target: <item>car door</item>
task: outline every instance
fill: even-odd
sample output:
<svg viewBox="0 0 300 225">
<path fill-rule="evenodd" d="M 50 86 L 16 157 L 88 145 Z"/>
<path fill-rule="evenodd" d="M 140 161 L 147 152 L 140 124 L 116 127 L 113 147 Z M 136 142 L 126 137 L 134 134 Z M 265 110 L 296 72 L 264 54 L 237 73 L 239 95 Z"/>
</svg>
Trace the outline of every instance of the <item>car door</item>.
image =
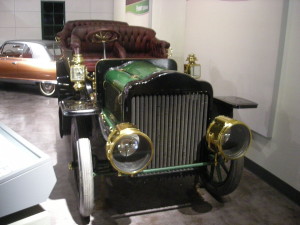
<svg viewBox="0 0 300 225">
<path fill-rule="evenodd" d="M 24 44 L 24 47 L 23 52 L 18 63 L 18 72 L 17 70 L 18 77 L 22 78 L 24 80 L 32 81 L 36 79 L 37 75 L 37 73 L 39 73 L 36 68 L 39 67 L 40 62 L 39 64 L 38 60 L 34 59 L 33 56 L 32 48 L 30 47 L 26 44 Z"/>
<path fill-rule="evenodd" d="M 54 60 L 52 63 L 51 59 L 47 53 L 44 46 L 34 43 L 29 44 L 25 44 L 24 47 L 23 53 L 21 59 L 18 63 L 18 76 L 23 78 L 23 80 L 32 81 L 40 81 L 51 80 L 56 79 L 56 64 Z"/>
<path fill-rule="evenodd" d="M 22 55 L 23 51 L 24 44 L 14 43 L 10 42 L 4 44 L 1 49 L 0 56 L 0 78 L 9 79 L 19 79 L 18 75 L 17 74 L 18 68 L 18 64 L 21 60 L 20 56 Z"/>
</svg>

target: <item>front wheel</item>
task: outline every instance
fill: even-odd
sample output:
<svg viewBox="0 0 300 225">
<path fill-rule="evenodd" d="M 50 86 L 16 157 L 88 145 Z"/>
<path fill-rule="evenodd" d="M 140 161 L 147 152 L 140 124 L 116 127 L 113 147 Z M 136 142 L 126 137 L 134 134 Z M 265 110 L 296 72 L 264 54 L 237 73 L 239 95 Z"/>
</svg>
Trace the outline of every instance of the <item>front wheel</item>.
<svg viewBox="0 0 300 225">
<path fill-rule="evenodd" d="M 77 182 L 79 194 L 79 208 L 80 214 L 84 217 L 89 217 L 93 209 L 94 205 L 94 187 L 93 172 L 91 152 L 91 147 L 90 142 L 88 138 L 82 138 L 77 141 L 76 145 L 78 165 L 77 170 Z"/>
<path fill-rule="evenodd" d="M 229 194 L 235 190 L 240 182 L 242 175 L 244 164 L 244 157 L 236 160 L 226 160 L 221 156 L 217 157 L 217 162 L 203 168 L 200 174 L 201 181 L 203 185 L 207 190 L 209 192 L 214 195 L 219 196 L 223 196 Z"/>
<path fill-rule="evenodd" d="M 91 215 L 94 205 L 94 187 L 93 164 L 92 159 L 91 144 L 89 138 L 84 137 L 80 137 L 78 130 L 80 127 L 74 118 L 72 122 L 71 135 L 71 144 L 73 159 L 74 171 L 75 179 L 79 197 L 79 209 L 81 217 L 88 217 Z"/>
<path fill-rule="evenodd" d="M 55 84 L 47 83 L 39 83 L 39 89 L 42 95 L 49 97 L 54 96 L 56 92 L 56 86 Z"/>
</svg>

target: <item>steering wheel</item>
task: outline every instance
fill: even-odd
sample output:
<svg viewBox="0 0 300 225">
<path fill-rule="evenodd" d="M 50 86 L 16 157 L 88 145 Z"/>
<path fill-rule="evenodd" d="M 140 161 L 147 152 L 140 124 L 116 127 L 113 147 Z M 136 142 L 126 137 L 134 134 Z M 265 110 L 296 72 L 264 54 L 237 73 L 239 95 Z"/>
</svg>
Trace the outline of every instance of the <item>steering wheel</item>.
<svg viewBox="0 0 300 225">
<path fill-rule="evenodd" d="M 94 43 L 105 43 L 115 41 L 119 39 L 120 35 L 119 33 L 113 30 L 105 29 L 97 29 L 99 30 L 92 31 L 87 34 L 86 39 L 88 41 Z"/>
<path fill-rule="evenodd" d="M 103 45 L 103 58 L 106 59 L 106 43 L 115 41 L 119 39 L 120 35 L 119 33 L 113 30 L 105 29 L 97 29 L 99 30 L 92 31 L 87 34 L 86 39 L 88 41 L 94 43 L 102 43 Z"/>
<path fill-rule="evenodd" d="M 9 49 L 5 51 L 4 50 L 3 55 L 9 56 L 13 56 L 15 53 L 13 50 Z"/>
</svg>

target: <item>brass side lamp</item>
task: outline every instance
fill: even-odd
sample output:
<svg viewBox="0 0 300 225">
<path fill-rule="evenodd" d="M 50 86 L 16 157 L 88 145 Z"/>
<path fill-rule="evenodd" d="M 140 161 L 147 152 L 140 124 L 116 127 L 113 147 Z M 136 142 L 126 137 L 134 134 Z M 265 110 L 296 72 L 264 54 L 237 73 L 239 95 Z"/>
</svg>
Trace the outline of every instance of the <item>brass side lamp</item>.
<svg viewBox="0 0 300 225">
<path fill-rule="evenodd" d="M 73 58 L 71 62 L 70 71 L 70 78 L 71 82 L 74 82 L 74 86 L 73 86 L 76 91 L 78 91 L 82 90 L 85 86 L 85 78 L 87 73 L 87 69 L 85 65 L 83 63 L 83 58 L 81 54 L 74 54 Z"/>
<path fill-rule="evenodd" d="M 201 77 L 201 65 L 196 63 L 197 59 L 195 55 L 196 54 L 189 54 L 186 60 L 188 63 L 189 64 L 184 64 L 184 73 L 190 74 L 193 78 L 198 79 Z"/>
</svg>

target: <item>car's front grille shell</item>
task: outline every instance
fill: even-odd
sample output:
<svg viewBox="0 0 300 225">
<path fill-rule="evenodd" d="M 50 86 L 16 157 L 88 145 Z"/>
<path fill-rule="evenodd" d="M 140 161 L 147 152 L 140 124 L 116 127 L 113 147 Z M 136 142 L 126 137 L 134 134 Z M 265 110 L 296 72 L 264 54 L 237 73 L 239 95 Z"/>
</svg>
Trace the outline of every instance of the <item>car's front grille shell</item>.
<svg viewBox="0 0 300 225">
<path fill-rule="evenodd" d="M 194 93 L 167 95 L 156 95 L 134 96 L 131 101 L 131 122 L 135 124 L 140 130 L 148 135 L 152 140 L 154 145 L 155 153 L 152 161 L 148 168 L 158 168 L 183 165 L 195 163 L 197 159 L 197 152 L 199 149 L 200 142 L 205 134 L 207 126 L 208 105 L 209 101 L 208 96 L 204 93 L 192 92 Z"/>
</svg>

